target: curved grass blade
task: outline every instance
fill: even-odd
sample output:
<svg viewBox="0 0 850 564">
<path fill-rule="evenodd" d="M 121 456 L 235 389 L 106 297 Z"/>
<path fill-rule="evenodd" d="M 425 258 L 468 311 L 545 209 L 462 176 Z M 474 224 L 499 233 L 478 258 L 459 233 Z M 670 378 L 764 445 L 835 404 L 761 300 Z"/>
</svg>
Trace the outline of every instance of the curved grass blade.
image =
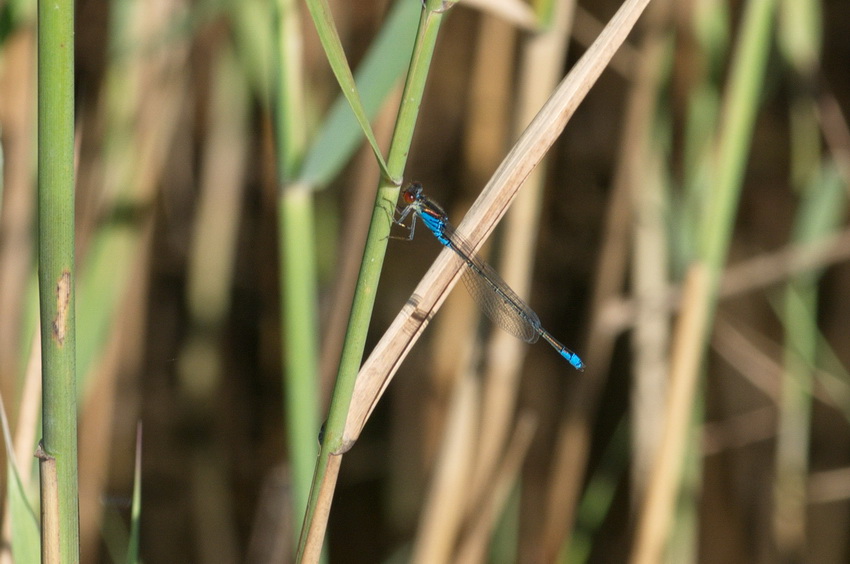
<svg viewBox="0 0 850 564">
<path fill-rule="evenodd" d="M 408 67 L 416 35 L 415 31 L 421 7 L 418 3 L 401 0 L 395 4 L 381 30 L 356 71 L 356 91 L 360 96 L 368 120 L 373 118 Z M 334 104 L 306 155 L 299 179 L 310 186 L 325 186 L 336 176 L 357 148 L 361 140 L 361 128 L 357 123 L 357 119 L 345 98 L 340 97 Z"/>
<path fill-rule="evenodd" d="M 326 0 L 307 0 L 306 4 L 316 27 L 319 38 L 331 67 L 350 106 L 375 155 L 384 178 L 391 180 L 396 184 L 401 184 L 391 177 L 369 122 L 367 114 L 360 97 L 331 14 L 330 8 Z"/>
</svg>

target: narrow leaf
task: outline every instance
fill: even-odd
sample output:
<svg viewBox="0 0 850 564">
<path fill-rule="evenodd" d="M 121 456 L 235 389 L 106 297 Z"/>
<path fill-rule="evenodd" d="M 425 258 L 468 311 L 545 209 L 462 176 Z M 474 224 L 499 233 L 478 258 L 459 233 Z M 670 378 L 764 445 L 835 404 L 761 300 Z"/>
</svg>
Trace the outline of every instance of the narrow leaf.
<svg viewBox="0 0 850 564">
<path fill-rule="evenodd" d="M 353 76 L 332 18 L 327 0 L 308 0 L 306 4 L 316 27 L 320 40 L 332 69 L 349 104 L 376 157 L 384 177 L 391 180 L 386 163 L 381 153 L 357 89 Z"/>
</svg>

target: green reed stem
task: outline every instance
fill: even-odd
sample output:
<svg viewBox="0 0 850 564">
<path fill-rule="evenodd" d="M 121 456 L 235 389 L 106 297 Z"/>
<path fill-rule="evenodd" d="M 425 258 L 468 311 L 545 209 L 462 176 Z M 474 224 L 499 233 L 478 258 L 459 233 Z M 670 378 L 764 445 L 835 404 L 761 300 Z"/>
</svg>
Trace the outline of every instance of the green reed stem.
<svg viewBox="0 0 850 564">
<path fill-rule="evenodd" d="M 43 456 L 55 459 L 58 496 L 58 557 L 60 562 L 78 562 L 79 556 L 75 347 L 74 267 L 74 6 L 73 0 L 54 0 L 38 4 L 38 159 L 39 281 L 43 376 Z M 42 536 L 43 547 L 56 541 Z M 45 506 L 43 514 L 54 509 Z"/>
<path fill-rule="evenodd" d="M 319 518 L 316 511 L 321 495 L 331 495 L 334 485 L 329 485 L 331 492 L 318 486 L 325 482 L 330 457 L 340 453 L 344 428 L 356 378 L 362 358 L 391 226 L 391 218 L 399 192 L 399 187 L 383 177 L 378 188 L 350 317 L 336 384 L 325 429 L 321 450 L 314 474 L 312 488 L 299 546 L 299 560 L 305 559 L 306 544 L 314 542 L 311 535 L 323 536 L 328 515 L 324 511 Z M 439 11 L 440 3 L 431 1 L 422 12 L 411 61 L 387 162 L 388 178 L 401 178 L 403 175 L 443 13 Z M 313 519 L 323 519 L 322 523 L 314 524 Z"/>
</svg>

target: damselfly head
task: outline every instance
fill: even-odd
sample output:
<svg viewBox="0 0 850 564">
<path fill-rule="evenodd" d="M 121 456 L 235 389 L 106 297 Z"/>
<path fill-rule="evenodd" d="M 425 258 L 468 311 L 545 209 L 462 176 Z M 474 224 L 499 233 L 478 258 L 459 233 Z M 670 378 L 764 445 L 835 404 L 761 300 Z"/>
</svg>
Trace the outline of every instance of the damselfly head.
<svg viewBox="0 0 850 564">
<path fill-rule="evenodd" d="M 405 190 L 402 196 L 405 202 L 410 204 L 422 198 L 421 196 L 423 188 L 420 182 L 412 182 Z"/>
</svg>

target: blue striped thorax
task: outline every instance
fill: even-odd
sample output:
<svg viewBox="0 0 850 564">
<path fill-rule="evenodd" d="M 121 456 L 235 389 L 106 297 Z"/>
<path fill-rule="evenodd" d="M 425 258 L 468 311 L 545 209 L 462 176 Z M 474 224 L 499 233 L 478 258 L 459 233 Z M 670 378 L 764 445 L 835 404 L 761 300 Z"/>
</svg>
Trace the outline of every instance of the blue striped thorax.
<svg viewBox="0 0 850 564">
<path fill-rule="evenodd" d="M 437 204 L 428 198 L 422 193 L 423 189 L 422 185 L 418 183 L 413 183 L 403 192 L 403 199 L 407 204 L 412 205 L 422 220 L 434 235 L 444 246 L 451 247 L 451 242 L 446 238 L 444 233 L 448 218 L 446 212 Z"/>
</svg>

